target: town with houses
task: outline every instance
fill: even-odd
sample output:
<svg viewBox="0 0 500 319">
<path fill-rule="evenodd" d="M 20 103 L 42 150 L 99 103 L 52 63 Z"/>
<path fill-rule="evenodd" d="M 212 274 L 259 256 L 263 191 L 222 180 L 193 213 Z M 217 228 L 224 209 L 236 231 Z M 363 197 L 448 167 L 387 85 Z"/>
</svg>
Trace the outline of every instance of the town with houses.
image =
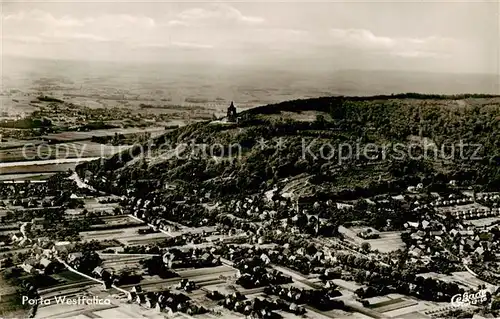
<svg viewBox="0 0 500 319">
<path fill-rule="evenodd" d="M 118 196 L 97 191 L 75 172 L 69 171 L 56 174 L 46 180 L 21 182 L 3 181 L 0 185 L 0 255 L 2 282 L 2 303 L 7 308 L 17 306 L 28 316 L 38 318 L 96 318 L 101 317 L 130 318 L 281 318 L 432 318 L 455 317 L 493 318 L 500 307 L 500 300 L 497 296 L 500 283 L 499 245 L 500 241 L 500 193 L 481 193 L 450 180 L 446 192 L 427 192 L 421 183 L 396 196 L 385 195 L 351 201 L 304 202 L 275 188 L 253 196 L 238 198 L 222 204 L 208 194 L 188 195 L 181 201 L 184 208 L 134 196 Z M 354 210 L 377 211 L 396 218 L 370 224 L 351 222 L 336 225 L 322 216 L 328 208 L 348 215 Z M 478 296 L 463 301 L 462 296 Z"/>
</svg>

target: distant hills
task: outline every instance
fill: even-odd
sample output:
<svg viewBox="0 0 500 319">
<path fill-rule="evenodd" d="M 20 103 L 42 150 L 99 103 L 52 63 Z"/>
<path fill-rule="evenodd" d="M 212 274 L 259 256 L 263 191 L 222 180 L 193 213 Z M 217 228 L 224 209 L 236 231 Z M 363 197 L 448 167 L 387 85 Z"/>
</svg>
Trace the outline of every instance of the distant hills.
<svg viewBox="0 0 500 319">
<path fill-rule="evenodd" d="M 256 102 L 261 104 L 276 103 L 281 101 L 324 96 L 342 95 L 346 96 L 359 95 L 364 96 L 405 92 L 418 92 L 430 94 L 460 94 L 472 92 L 490 94 L 500 94 L 500 78 L 498 74 L 458 74 L 371 70 L 345 70 L 319 67 L 313 62 L 310 69 L 304 65 L 296 65 L 288 70 L 270 66 L 250 66 L 209 64 L 129 63 L 107 62 L 55 61 L 49 60 L 3 57 L 2 78 L 4 92 L 10 89 L 31 90 L 53 90 L 45 93 L 58 96 L 57 93 L 78 94 L 83 90 L 88 95 L 107 96 L 111 94 L 127 95 L 155 100 L 170 99 L 177 104 L 185 100 L 212 100 L 219 98 L 240 103 Z"/>
</svg>

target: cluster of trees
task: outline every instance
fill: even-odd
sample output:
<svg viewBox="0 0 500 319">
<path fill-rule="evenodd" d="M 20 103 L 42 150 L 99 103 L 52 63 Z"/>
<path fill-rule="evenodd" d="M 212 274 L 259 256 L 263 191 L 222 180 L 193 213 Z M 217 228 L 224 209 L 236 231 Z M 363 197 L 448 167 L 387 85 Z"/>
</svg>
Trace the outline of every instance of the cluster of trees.
<svg viewBox="0 0 500 319">
<path fill-rule="evenodd" d="M 95 240 L 92 240 L 88 241 L 81 241 L 75 242 L 73 246 L 67 250 L 69 253 L 86 251 L 93 252 L 101 250 L 105 248 L 105 247 L 102 241 Z"/>
<path fill-rule="evenodd" d="M 340 291 L 336 289 L 337 287 L 309 290 L 299 289 L 294 287 L 286 288 L 279 286 L 271 286 L 265 288 L 264 293 L 271 295 L 276 295 L 289 302 L 300 304 L 307 304 L 322 311 L 328 311 L 334 309 L 344 309 L 344 303 L 340 300 L 333 299 L 342 295 Z"/>
<path fill-rule="evenodd" d="M 104 224 L 103 220 L 96 216 L 89 214 L 77 219 L 73 218 L 67 218 L 64 207 L 46 207 L 37 210 L 36 209 L 36 214 L 30 214 L 23 213 L 22 220 L 31 221 L 31 218 L 38 217 L 42 217 L 45 219 L 40 223 L 43 227 L 42 229 L 30 230 L 34 236 L 47 236 L 51 239 L 61 241 L 67 240 L 72 241 L 77 241 L 80 237 L 79 233 L 83 231 L 89 231 L 94 225 Z M 35 212 L 35 211 L 31 211 L 31 213 Z"/>
<path fill-rule="evenodd" d="M 348 267 L 353 275 L 353 279 L 357 282 L 367 285 L 367 288 L 361 288 L 356 291 L 357 295 L 362 298 L 367 298 L 388 293 L 395 292 L 403 294 L 412 295 L 425 300 L 449 302 L 452 296 L 464 292 L 463 288 L 461 288 L 454 282 L 448 283 L 429 277 L 416 276 L 414 272 L 407 268 L 402 271 L 383 264 L 370 259 L 352 255 L 339 254 L 337 258 L 340 264 L 344 267 Z"/>
<path fill-rule="evenodd" d="M 37 100 L 44 102 L 63 103 L 65 101 L 56 98 L 45 95 L 44 97 L 43 95 L 36 98 L 39 99 Z"/>
<path fill-rule="evenodd" d="M 180 276 L 176 273 L 167 268 L 162 258 L 158 256 L 154 256 L 154 257 L 148 259 L 144 259 L 139 262 L 142 266 L 150 276 L 158 275 L 161 278 L 165 279 L 170 278 L 176 277 Z"/>
<path fill-rule="evenodd" d="M 112 279 L 113 283 L 116 285 L 125 285 L 138 284 L 142 280 L 142 276 L 134 271 L 129 269 L 122 269 L 119 273 L 115 274 L 113 274 Z"/>
<path fill-rule="evenodd" d="M 88 249 L 84 249 L 82 252 L 82 256 L 79 260 L 77 270 L 78 270 L 83 273 L 90 274 L 91 274 L 96 267 L 101 265 L 102 261 L 102 260 L 96 252 L 92 250 Z"/>
<path fill-rule="evenodd" d="M 116 133 L 112 136 L 92 136 L 91 141 L 94 142 L 104 144 L 110 144 L 115 146 L 122 145 L 128 145 L 141 144 L 146 142 L 151 138 L 151 133 L 147 132 L 143 133 L 139 133 L 123 134 Z"/>
<path fill-rule="evenodd" d="M 49 119 L 45 118 L 35 118 L 29 117 L 27 118 L 20 119 L 14 120 L 5 120 L 0 122 L 0 127 L 4 128 L 23 129 L 35 129 L 44 128 L 52 126 L 52 122 Z"/>
<path fill-rule="evenodd" d="M 27 197 L 43 199 L 61 195 L 61 190 L 72 191 L 76 190 L 77 187 L 75 183 L 66 179 L 68 176 L 66 172 L 53 175 L 49 178 L 46 183 L 30 183 L 28 180 L 23 183 L 5 184 L 0 184 L 0 196 L 5 199 L 17 200 L 20 204 L 21 199 L 27 198 Z"/>
<path fill-rule="evenodd" d="M 261 259 L 257 258 L 250 258 L 252 259 L 242 260 L 236 263 L 235 262 L 235 267 L 240 270 L 241 274 L 236 283 L 247 289 L 266 286 L 271 285 L 277 285 L 286 284 L 292 282 L 291 277 L 283 275 L 281 272 L 275 270 L 269 271 L 265 268 Z"/>
</svg>

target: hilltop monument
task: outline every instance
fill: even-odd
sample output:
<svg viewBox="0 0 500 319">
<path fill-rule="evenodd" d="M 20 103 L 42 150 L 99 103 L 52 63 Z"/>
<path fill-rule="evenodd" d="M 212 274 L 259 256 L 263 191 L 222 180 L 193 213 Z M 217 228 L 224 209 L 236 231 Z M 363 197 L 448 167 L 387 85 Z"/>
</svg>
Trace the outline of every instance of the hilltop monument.
<svg viewBox="0 0 500 319">
<path fill-rule="evenodd" d="M 231 103 L 227 110 L 227 121 L 230 122 L 236 122 L 237 120 L 237 113 L 236 108 L 234 105 L 233 101 L 231 101 Z"/>
</svg>

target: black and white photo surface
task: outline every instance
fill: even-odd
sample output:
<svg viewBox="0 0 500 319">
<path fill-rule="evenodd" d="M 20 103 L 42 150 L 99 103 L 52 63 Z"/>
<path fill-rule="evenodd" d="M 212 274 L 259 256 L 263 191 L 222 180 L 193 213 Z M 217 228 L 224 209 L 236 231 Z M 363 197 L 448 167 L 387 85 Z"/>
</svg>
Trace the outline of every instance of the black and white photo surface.
<svg viewBox="0 0 500 319">
<path fill-rule="evenodd" d="M 235 1 L 150 1 L 7 0 L 0 2 L 0 318 L 193 318 L 197 319 L 220 318 L 500 318 L 500 2 L 479 0 L 451 1 L 265 1 L 257 0 Z"/>
</svg>

